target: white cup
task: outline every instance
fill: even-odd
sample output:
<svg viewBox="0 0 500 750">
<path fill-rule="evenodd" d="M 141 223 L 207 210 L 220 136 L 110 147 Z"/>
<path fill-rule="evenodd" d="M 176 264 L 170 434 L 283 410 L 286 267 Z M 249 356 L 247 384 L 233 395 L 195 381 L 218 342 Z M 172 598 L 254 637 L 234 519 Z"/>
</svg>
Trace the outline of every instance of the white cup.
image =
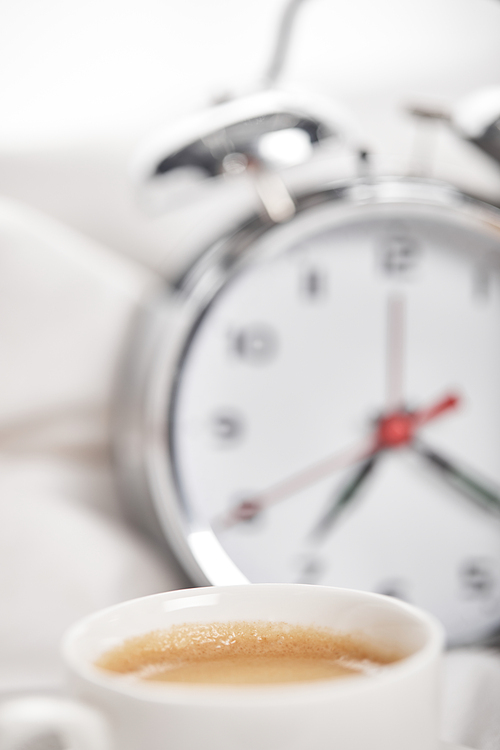
<svg viewBox="0 0 500 750">
<path fill-rule="evenodd" d="M 400 601 L 380 595 L 329 587 L 288 584 L 255 584 L 243 586 L 198 588 L 164 593 L 126 602 L 91 615 L 73 626 L 63 639 L 62 652 L 68 669 L 70 700 L 43 697 L 13 701 L 0 709 L 0 750 L 19 750 L 26 745 L 26 737 L 59 735 L 75 750 L 436 750 L 444 746 L 438 741 L 439 665 L 443 642 L 442 628 L 432 617 Z M 128 638 L 181 623 L 259 620 L 326 627 L 343 632 L 363 633 L 374 645 L 387 645 L 401 650 L 405 657 L 370 676 L 280 685 L 244 686 L 161 684 L 123 680 L 96 667 L 93 662 L 104 652 Z"/>
</svg>

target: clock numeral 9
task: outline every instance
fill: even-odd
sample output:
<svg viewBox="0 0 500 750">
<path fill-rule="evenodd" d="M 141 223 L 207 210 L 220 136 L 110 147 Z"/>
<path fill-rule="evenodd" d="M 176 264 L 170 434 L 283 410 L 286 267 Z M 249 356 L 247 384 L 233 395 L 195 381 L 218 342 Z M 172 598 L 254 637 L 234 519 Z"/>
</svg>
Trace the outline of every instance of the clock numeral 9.
<svg viewBox="0 0 500 750">
<path fill-rule="evenodd" d="M 459 569 L 459 578 L 462 592 L 468 599 L 485 599 L 490 598 L 496 586 L 496 579 L 493 562 L 485 558 L 473 558 L 464 562 Z"/>
<path fill-rule="evenodd" d="M 229 344 L 230 352 L 240 359 L 248 363 L 257 365 L 266 364 L 274 358 L 278 349 L 278 339 L 276 334 L 271 327 L 265 324 L 252 324 L 238 330 L 229 332 Z"/>
<path fill-rule="evenodd" d="M 209 429 L 211 434 L 215 439 L 219 445 L 226 446 L 230 446 L 238 443 L 244 433 L 244 422 L 242 416 L 234 410 L 229 408 L 222 408 L 210 416 L 209 421 Z"/>
<path fill-rule="evenodd" d="M 408 274 L 415 269 L 419 259 L 420 254 L 420 250 L 418 245 L 414 238 L 401 234 L 396 234 L 385 238 L 379 249 L 379 261 L 383 272 L 389 275 L 399 276 Z"/>
</svg>

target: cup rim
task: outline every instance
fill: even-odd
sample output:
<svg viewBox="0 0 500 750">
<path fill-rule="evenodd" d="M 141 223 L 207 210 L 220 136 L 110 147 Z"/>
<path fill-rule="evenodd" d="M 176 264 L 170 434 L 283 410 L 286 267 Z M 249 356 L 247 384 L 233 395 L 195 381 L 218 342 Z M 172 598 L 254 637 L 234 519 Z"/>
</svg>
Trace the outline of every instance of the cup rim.
<svg viewBox="0 0 500 750">
<path fill-rule="evenodd" d="M 434 616 L 412 605 L 389 596 L 352 589 L 308 584 L 280 583 L 265 583 L 199 587 L 162 592 L 132 599 L 101 609 L 82 618 L 67 629 L 61 641 L 61 653 L 67 668 L 72 675 L 94 687 L 142 701 L 155 703 L 192 705 L 196 703 L 210 704 L 224 702 L 229 705 L 255 705 L 264 703 L 303 702 L 316 701 L 333 694 L 348 694 L 365 692 L 400 679 L 405 674 L 409 675 L 439 656 L 443 649 L 445 639 L 443 626 Z M 128 607 L 137 607 L 142 602 L 157 600 L 165 601 L 241 591 L 250 587 L 254 590 L 306 590 L 309 594 L 315 590 L 320 596 L 340 594 L 344 597 L 361 598 L 366 601 L 383 601 L 385 606 L 391 606 L 396 610 L 407 613 L 425 627 L 428 635 L 427 642 L 413 654 L 385 667 L 376 675 L 358 676 L 354 679 L 338 679 L 267 685 L 214 685 L 134 683 L 119 680 L 114 674 L 109 676 L 77 653 L 78 640 L 94 623 Z"/>
</svg>

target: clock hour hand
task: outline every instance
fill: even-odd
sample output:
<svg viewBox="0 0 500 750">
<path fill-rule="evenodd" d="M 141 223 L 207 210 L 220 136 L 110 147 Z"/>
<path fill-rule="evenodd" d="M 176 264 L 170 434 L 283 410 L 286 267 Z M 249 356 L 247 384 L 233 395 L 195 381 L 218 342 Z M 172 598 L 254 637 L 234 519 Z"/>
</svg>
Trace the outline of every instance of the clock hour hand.
<svg viewBox="0 0 500 750">
<path fill-rule="evenodd" d="M 376 448 L 370 454 L 365 456 L 363 461 L 349 481 L 342 489 L 327 512 L 311 532 L 313 537 L 323 536 L 332 526 L 341 512 L 355 496 L 360 488 L 371 474 L 376 463 L 381 454 L 385 450 L 411 444 L 414 439 L 415 431 L 420 427 L 435 419 L 458 405 L 460 400 L 456 394 L 450 393 L 430 406 L 414 412 L 397 411 L 379 419 L 375 439 Z"/>
<path fill-rule="evenodd" d="M 478 478 L 458 464 L 420 441 L 414 441 L 412 447 L 419 455 L 440 472 L 442 477 L 474 503 L 491 512 L 500 515 L 500 489 L 493 488 L 489 482 Z"/>
<path fill-rule="evenodd" d="M 335 523 L 338 517 L 356 496 L 358 492 L 372 473 L 377 461 L 380 456 L 380 452 L 376 451 L 359 466 L 350 479 L 341 489 L 327 511 L 312 530 L 310 536 L 316 540 L 321 539 L 330 529 Z"/>
</svg>

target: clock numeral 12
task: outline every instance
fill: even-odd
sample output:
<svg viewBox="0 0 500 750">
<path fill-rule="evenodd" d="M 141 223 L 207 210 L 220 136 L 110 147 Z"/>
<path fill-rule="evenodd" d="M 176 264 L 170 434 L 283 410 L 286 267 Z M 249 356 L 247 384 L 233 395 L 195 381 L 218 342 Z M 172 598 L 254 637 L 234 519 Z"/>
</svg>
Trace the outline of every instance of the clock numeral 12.
<svg viewBox="0 0 500 750">
<path fill-rule="evenodd" d="M 409 236 L 401 234 L 395 234 L 385 238 L 379 249 L 379 261 L 383 272 L 389 275 L 394 275 L 398 276 L 407 274 L 415 269 L 420 255 L 420 250 L 416 240 Z"/>
</svg>

